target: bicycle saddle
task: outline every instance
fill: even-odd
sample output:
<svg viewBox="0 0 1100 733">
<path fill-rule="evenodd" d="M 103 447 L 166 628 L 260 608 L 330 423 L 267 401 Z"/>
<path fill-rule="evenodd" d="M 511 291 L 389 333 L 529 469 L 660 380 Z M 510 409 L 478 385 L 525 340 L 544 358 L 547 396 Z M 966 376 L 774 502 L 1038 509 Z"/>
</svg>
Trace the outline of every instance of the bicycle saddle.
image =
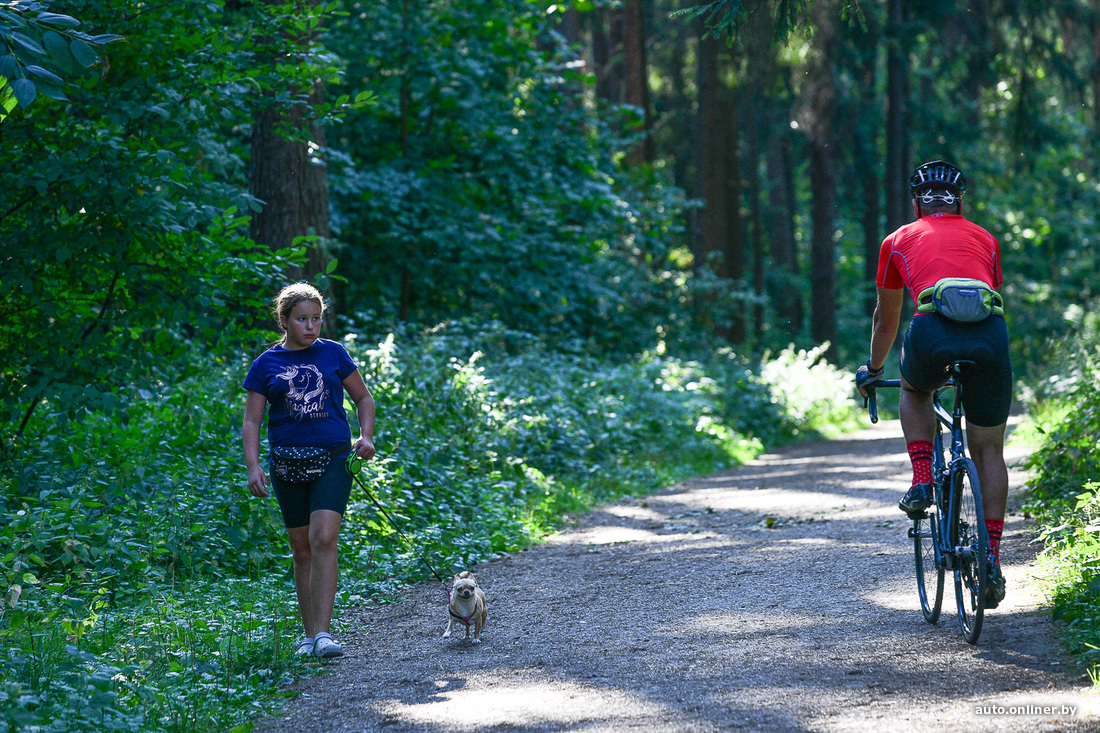
<svg viewBox="0 0 1100 733">
<path fill-rule="evenodd" d="M 970 369 L 976 365 L 976 362 L 972 360 L 960 359 L 958 360 L 954 360 L 947 365 L 944 370 L 945 372 L 958 377 L 964 376 Z"/>
</svg>

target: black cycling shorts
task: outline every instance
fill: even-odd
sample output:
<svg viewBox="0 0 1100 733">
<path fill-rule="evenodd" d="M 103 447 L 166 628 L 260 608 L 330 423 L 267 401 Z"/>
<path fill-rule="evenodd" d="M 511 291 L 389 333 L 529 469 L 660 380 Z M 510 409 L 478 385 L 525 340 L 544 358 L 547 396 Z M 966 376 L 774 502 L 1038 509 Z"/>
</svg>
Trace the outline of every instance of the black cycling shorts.
<svg viewBox="0 0 1100 733">
<path fill-rule="evenodd" d="M 290 529 L 309 525 L 312 512 L 319 510 L 329 510 L 338 512 L 342 517 L 346 509 L 352 487 L 352 477 L 344 466 L 350 450 L 331 459 L 327 469 L 322 476 L 314 481 L 305 483 L 295 483 L 284 481 L 271 472 L 270 476 L 276 498 L 283 517 L 285 526 Z"/>
<path fill-rule="evenodd" d="M 963 359 L 975 362 L 963 381 L 963 404 L 967 421 L 981 427 L 999 426 L 1007 421 L 1012 401 L 1013 377 L 1008 345 L 1007 326 L 1004 317 L 995 315 L 977 323 L 957 323 L 934 312 L 914 315 L 903 338 L 900 368 L 902 377 L 918 391 L 931 392 L 945 383 L 948 377 L 945 370 L 952 360 Z"/>
</svg>

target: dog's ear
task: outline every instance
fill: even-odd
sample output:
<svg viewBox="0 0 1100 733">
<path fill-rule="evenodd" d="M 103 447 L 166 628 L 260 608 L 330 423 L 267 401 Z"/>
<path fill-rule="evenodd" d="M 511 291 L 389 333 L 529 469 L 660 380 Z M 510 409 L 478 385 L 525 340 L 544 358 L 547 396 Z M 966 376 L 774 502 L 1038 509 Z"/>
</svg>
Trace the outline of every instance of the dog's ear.
<svg viewBox="0 0 1100 733">
<path fill-rule="evenodd" d="M 469 577 L 470 577 L 470 573 L 468 571 L 464 571 L 459 573 L 455 576 L 456 581 L 458 579 L 463 579 Z"/>
</svg>

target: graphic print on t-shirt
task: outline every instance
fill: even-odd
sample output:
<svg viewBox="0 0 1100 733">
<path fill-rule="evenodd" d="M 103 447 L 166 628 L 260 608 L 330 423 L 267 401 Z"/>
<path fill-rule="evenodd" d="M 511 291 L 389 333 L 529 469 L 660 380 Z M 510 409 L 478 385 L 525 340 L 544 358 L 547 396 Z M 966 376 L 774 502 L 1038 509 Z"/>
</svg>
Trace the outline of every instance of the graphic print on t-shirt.
<svg viewBox="0 0 1100 733">
<path fill-rule="evenodd" d="M 284 380 L 289 384 L 285 399 L 287 412 L 298 421 L 308 417 L 324 417 L 323 409 L 326 390 L 321 371 L 313 365 L 308 364 L 299 366 L 291 365 L 287 367 L 275 377 Z"/>
</svg>

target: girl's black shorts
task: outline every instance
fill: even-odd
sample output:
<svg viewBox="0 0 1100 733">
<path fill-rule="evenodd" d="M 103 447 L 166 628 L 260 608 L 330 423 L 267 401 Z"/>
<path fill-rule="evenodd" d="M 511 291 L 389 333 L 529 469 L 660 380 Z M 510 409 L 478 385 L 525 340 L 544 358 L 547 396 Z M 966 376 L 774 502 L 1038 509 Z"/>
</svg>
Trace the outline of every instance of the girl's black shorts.
<svg viewBox="0 0 1100 733">
<path fill-rule="evenodd" d="M 1006 422 L 1011 408 L 1013 381 L 1006 322 L 1002 316 L 993 315 L 978 323 L 958 323 L 945 318 L 936 312 L 914 315 L 903 339 L 900 370 L 906 381 L 921 392 L 931 392 L 945 383 L 948 377 L 945 370 L 952 360 L 963 359 L 975 362 L 963 381 L 963 402 L 967 422 L 981 427 L 993 427 Z"/>
<path fill-rule="evenodd" d="M 277 477 L 273 471 L 269 473 L 285 526 L 289 529 L 310 525 L 310 515 L 316 510 L 333 510 L 344 516 L 352 487 L 352 477 L 344 466 L 350 450 L 339 455 L 333 456 L 324 474 L 316 480 L 308 483 L 293 483 L 284 481 Z"/>
</svg>

